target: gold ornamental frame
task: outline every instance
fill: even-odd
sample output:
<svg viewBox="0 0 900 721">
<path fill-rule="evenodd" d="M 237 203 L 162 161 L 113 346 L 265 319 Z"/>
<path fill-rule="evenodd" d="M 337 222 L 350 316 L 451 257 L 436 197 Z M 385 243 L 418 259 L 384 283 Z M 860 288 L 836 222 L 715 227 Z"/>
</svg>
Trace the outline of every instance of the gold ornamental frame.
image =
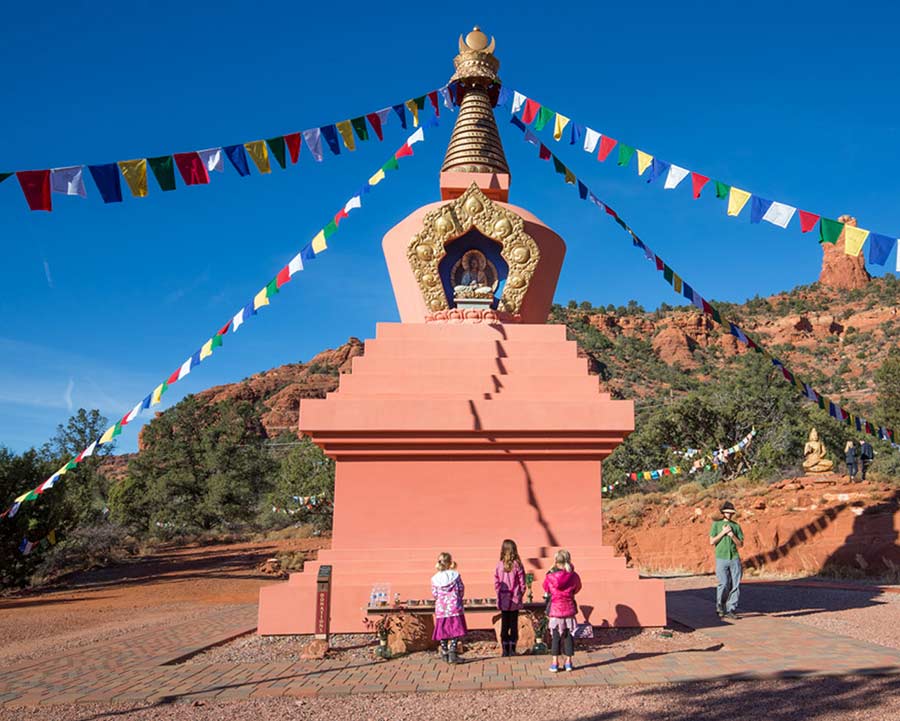
<svg viewBox="0 0 900 721">
<path fill-rule="evenodd" d="M 497 307 L 499 311 L 516 314 L 520 312 L 525 295 L 540 259 L 540 251 L 536 242 L 524 229 L 524 220 L 512 211 L 492 201 L 474 183 L 457 198 L 427 213 L 423 219 L 423 229 L 413 237 L 408 247 L 407 256 L 428 310 L 434 312 L 449 309 L 450 305 L 440 278 L 439 264 L 446 255 L 446 246 L 474 228 L 486 237 L 501 245 L 501 256 L 508 265 L 508 276 Z"/>
</svg>

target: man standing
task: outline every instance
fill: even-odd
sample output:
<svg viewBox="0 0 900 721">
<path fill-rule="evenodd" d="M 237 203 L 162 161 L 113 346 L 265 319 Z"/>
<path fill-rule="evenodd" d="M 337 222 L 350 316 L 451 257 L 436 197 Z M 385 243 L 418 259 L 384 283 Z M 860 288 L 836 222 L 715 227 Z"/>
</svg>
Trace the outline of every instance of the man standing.
<svg viewBox="0 0 900 721">
<path fill-rule="evenodd" d="M 874 458 L 874 449 L 865 437 L 863 437 L 860 442 L 859 454 L 860 464 L 861 480 L 865 482 L 867 469 Z"/>
<path fill-rule="evenodd" d="M 738 549 L 743 545 L 744 537 L 740 525 L 732 520 L 735 514 L 735 506 L 727 500 L 719 509 L 724 518 L 713 522 L 709 535 L 710 543 L 715 549 L 717 587 L 716 604 L 718 616 L 735 620 L 739 596 L 739 588 L 742 576 L 742 567 Z"/>
</svg>

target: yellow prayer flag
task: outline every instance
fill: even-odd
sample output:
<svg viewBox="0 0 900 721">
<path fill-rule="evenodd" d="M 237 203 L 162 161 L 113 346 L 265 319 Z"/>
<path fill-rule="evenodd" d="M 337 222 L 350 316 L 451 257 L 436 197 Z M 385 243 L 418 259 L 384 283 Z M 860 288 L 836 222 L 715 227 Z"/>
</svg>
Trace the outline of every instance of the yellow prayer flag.
<svg viewBox="0 0 900 721">
<path fill-rule="evenodd" d="M 385 174 L 383 169 L 379 169 L 368 181 L 369 186 L 375 186 L 385 178 Z"/>
<path fill-rule="evenodd" d="M 59 469 L 56 473 L 55 475 L 60 476 L 64 475 L 66 474 L 68 470 L 67 465 L 65 465 Z"/>
<path fill-rule="evenodd" d="M 200 355 L 199 357 L 201 361 L 213 354 L 212 353 L 212 339 L 209 339 L 201 348 Z"/>
<path fill-rule="evenodd" d="M 751 193 L 732 186 L 729 192 L 727 215 L 731 216 L 735 216 L 739 215 L 743 208 L 751 197 Z"/>
<path fill-rule="evenodd" d="M 847 255 L 858 256 L 862 249 L 864 243 L 868 236 L 870 231 L 849 225 L 845 225 L 844 229 L 845 239 L 845 252 Z"/>
<path fill-rule="evenodd" d="M 355 151 L 355 141 L 352 126 L 349 120 L 346 120 L 335 124 L 342 138 L 344 146 L 351 151 Z"/>
<path fill-rule="evenodd" d="M 32 492 L 30 491 L 29 491 L 14 499 L 14 503 L 20 503 L 24 501 L 27 496 Z"/>
<path fill-rule="evenodd" d="M 565 183 L 570 184 L 576 185 L 577 179 L 573 172 L 566 166 L 565 173 Z"/>
<path fill-rule="evenodd" d="M 556 112 L 553 136 L 556 141 L 560 141 L 565 126 L 569 123 L 570 119 Z"/>
<path fill-rule="evenodd" d="M 134 197 L 144 197 L 148 195 L 147 172 L 147 163 L 146 159 L 134 159 L 136 160 L 119 161 L 118 165 L 123 176 Z"/>
<path fill-rule="evenodd" d="M 114 425 L 109 428 L 106 431 L 101 437 L 98 443 L 100 444 L 104 444 L 112 441 L 116 426 Z"/>
<path fill-rule="evenodd" d="M 675 292 L 680 294 L 682 291 L 682 279 L 677 274 L 673 272 L 673 287 Z"/>
<path fill-rule="evenodd" d="M 651 164 L 654 157 L 640 150 L 637 150 L 638 164 L 637 162 L 639 176 L 642 175 Z"/>
<path fill-rule="evenodd" d="M 327 249 L 326 239 L 325 238 L 324 231 L 320 230 L 318 234 L 314 238 L 312 242 L 312 249 L 317 255 Z"/>
<path fill-rule="evenodd" d="M 419 124 L 418 119 L 418 107 L 414 100 L 408 100 L 405 104 L 410 111 L 413 117 L 413 123 L 414 127 L 418 127 Z"/>
<path fill-rule="evenodd" d="M 244 145 L 254 162 L 258 170 L 262 174 L 267 174 L 271 172 L 268 154 L 268 150 L 264 140 L 259 140 L 246 143 Z"/>
<path fill-rule="evenodd" d="M 269 300 L 267 296 L 267 290 L 265 287 L 257 293 L 254 298 L 253 303 L 254 311 L 261 307 L 269 304 Z"/>
<path fill-rule="evenodd" d="M 151 398 L 151 405 L 155 405 L 161 403 L 161 398 L 164 388 L 164 384 L 160 384 L 153 392 Z"/>
</svg>

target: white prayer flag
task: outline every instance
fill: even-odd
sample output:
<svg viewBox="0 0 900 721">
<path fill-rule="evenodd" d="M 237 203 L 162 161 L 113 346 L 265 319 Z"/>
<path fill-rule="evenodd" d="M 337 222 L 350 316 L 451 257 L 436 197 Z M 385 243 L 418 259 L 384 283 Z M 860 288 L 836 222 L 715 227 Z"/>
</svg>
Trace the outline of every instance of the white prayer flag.
<svg viewBox="0 0 900 721">
<path fill-rule="evenodd" d="M 422 127 L 419 127 L 417 131 L 412 134 L 407 140 L 407 144 L 411 146 L 416 143 L 424 140 L 424 132 Z"/>
<path fill-rule="evenodd" d="M 443 86 L 439 91 L 442 97 L 444 106 L 448 109 L 453 109 L 453 104 L 451 94 L 448 86 Z"/>
<path fill-rule="evenodd" d="M 602 134 L 588 127 L 585 128 L 584 150 L 589 153 L 593 153 L 595 150 L 601 136 Z"/>
<path fill-rule="evenodd" d="M 774 201 L 763 216 L 763 220 L 776 225 L 782 228 L 786 228 L 796 211 L 796 208 L 776 201 Z"/>
<path fill-rule="evenodd" d="M 348 200 L 344 207 L 344 211 L 348 214 L 351 210 L 361 208 L 361 196 L 357 195 Z"/>
<path fill-rule="evenodd" d="M 517 113 L 522 107 L 526 103 L 527 97 L 517 91 L 515 91 L 514 94 L 511 112 L 513 114 Z"/>
<path fill-rule="evenodd" d="M 74 166 L 70 167 L 51 169 L 51 188 L 53 192 L 69 195 L 77 195 L 83 198 L 86 198 L 86 190 L 83 178 L 83 166 Z"/>
<path fill-rule="evenodd" d="M 321 131 L 318 127 L 313 129 L 302 131 L 303 138 L 314 157 L 317 162 L 322 162 L 323 158 L 323 155 L 321 139 Z"/>
<path fill-rule="evenodd" d="M 129 423 L 136 418 L 139 414 L 142 408 L 142 402 L 136 405 L 128 414 L 125 419 L 125 423 Z"/>
<path fill-rule="evenodd" d="M 674 164 L 671 165 L 664 185 L 664 189 L 673 189 L 677 187 L 684 178 L 688 175 L 690 171 Z"/>
<path fill-rule="evenodd" d="M 178 380 L 180 380 L 190 373 L 191 369 L 192 359 L 188 358 L 182 365 L 179 371 Z"/>
<path fill-rule="evenodd" d="M 292 258 L 288 265 L 289 271 L 289 275 L 292 277 L 297 273 L 303 270 L 302 254 L 298 253 L 294 258 Z"/>
<path fill-rule="evenodd" d="M 236 332 L 240 326 L 244 321 L 244 310 L 243 308 L 233 317 L 232 324 L 232 332 Z"/>
<path fill-rule="evenodd" d="M 82 459 L 89 457 L 93 454 L 95 449 L 97 445 L 97 441 L 94 441 L 83 451 L 82 455 Z"/>
<path fill-rule="evenodd" d="M 215 171 L 220 172 L 224 172 L 224 160 L 221 147 L 197 151 L 199 156 L 209 172 Z"/>
</svg>

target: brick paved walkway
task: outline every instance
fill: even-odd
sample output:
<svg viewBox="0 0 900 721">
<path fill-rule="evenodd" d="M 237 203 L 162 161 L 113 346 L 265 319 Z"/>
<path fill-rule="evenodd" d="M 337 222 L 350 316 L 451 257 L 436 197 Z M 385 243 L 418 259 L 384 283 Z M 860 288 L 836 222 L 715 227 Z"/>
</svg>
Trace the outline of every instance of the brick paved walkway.
<svg viewBox="0 0 900 721">
<path fill-rule="evenodd" d="M 0 703 L 19 705 L 82 702 L 232 700 L 273 696 L 302 696 L 355 693 L 503 689 L 694 681 L 726 678 L 755 679 L 855 674 L 900 675 L 900 651 L 855 640 L 783 618 L 750 614 L 733 623 L 718 620 L 706 592 L 668 594 L 669 618 L 702 633 L 693 647 L 658 653 L 617 654 L 601 650 L 577 654 L 577 672 L 549 675 L 547 657 L 490 658 L 450 667 L 432 656 L 420 654 L 383 663 L 361 662 L 349 666 L 335 660 L 256 664 L 219 663 L 174 665 L 176 661 L 212 645 L 221 643 L 255 629 L 256 606 L 228 606 L 209 619 L 170 627 L 164 636 L 157 631 L 133 635 L 39 661 L 26 661 L 8 668 L 0 681 Z"/>
</svg>

